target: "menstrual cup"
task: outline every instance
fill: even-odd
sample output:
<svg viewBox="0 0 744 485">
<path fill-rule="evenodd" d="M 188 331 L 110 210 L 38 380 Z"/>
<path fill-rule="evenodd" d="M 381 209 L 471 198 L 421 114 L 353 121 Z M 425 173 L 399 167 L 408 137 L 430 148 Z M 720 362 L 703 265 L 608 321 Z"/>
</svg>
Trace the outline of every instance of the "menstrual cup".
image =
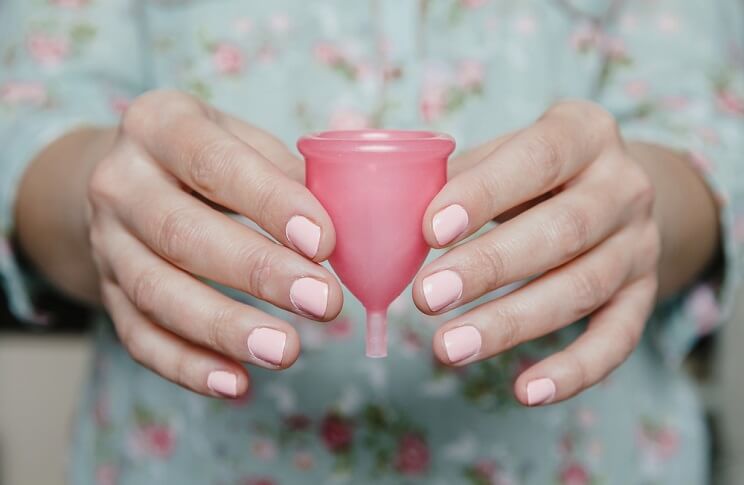
<svg viewBox="0 0 744 485">
<path fill-rule="evenodd" d="M 422 220 L 426 207 L 446 182 L 447 158 L 455 148 L 454 140 L 447 135 L 427 131 L 357 130 L 353 131 L 331 131 L 303 136 L 297 144 L 306 161 L 306 184 L 331 216 L 336 232 L 336 245 L 329 262 L 342 282 L 364 306 L 367 312 L 366 329 L 366 354 L 370 357 L 385 357 L 387 353 L 387 310 L 390 304 L 408 285 L 426 258 L 429 248 L 422 235 Z"/>
</svg>

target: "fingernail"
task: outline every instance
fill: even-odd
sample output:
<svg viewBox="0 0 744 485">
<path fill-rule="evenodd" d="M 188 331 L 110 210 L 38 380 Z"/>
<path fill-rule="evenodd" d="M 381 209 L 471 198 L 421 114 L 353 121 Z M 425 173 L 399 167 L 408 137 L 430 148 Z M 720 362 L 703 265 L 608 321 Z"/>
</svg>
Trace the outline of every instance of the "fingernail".
<svg viewBox="0 0 744 485">
<path fill-rule="evenodd" d="M 433 230 L 438 243 L 444 245 L 450 242 L 460 235 L 467 228 L 469 219 L 466 211 L 461 205 L 453 204 L 440 211 L 434 216 L 432 224 Z"/>
<path fill-rule="evenodd" d="M 207 384 L 208 388 L 217 393 L 229 397 L 237 397 L 237 376 L 232 373 L 224 371 L 212 371 L 208 376 Z"/>
<path fill-rule="evenodd" d="M 431 311 L 437 311 L 448 306 L 462 296 L 463 284 L 461 279 L 456 272 L 449 270 L 445 270 L 433 274 L 423 279 L 423 291 L 427 304 Z"/>
<path fill-rule="evenodd" d="M 470 325 L 466 325 L 446 331 L 443 336 L 444 345 L 448 358 L 451 363 L 457 363 L 475 355 L 480 349 L 482 341 L 479 331 L 474 327 Z"/>
<path fill-rule="evenodd" d="M 249 335 L 247 341 L 248 348 L 254 357 L 274 365 L 281 365 L 286 341 L 286 333 L 267 327 L 261 327 L 253 330 Z"/>
<path fill-rule="evenodd" d="M 308 257 L 313 258 L 317 253 L 319 245 L 321 232 L 320 227 L 312 222 L 308 219 L 302 216 L 293 216 L 288 222 L 286 226 L 286 235 L 290 242 Z"/>
<path fill-rule="evenodd" d="M 299 310 L 317 317 L 322 318 L 325 314 L 328 298 L 328 284 L 313 278 L 305 277 L 295 280 L 290 289 L 290 300 L 295 307 Z"/>
<path fill-rule="evenodd" d="M 555 382 L 548 378 L 542 378 L 530 381 L 527 385 L 527 399 L 530 406 L 545 404 L 551 402 L 555 396 L 556 390 Z"/>
</svg>

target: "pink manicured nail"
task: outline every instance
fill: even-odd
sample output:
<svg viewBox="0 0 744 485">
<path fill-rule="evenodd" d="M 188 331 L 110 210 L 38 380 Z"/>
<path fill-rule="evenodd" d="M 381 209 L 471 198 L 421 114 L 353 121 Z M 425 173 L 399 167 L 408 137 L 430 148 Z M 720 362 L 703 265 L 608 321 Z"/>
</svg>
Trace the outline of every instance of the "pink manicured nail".
<svg viewBox="0 0 744 485">
<path fill-rule="evenodd" d="M 295 280 L 290 289 L 290 300 L 295 307 L 299 310 L 317 317 L 322 318 L 325 314 L 328 298 L 328 284 L 313 278 L 306 277 Z"/>
<path fill-rule="evenodd" d="M 440 211 L 434 216 L 432 224 L 433 230 L 438 243 L 444 245 L 450 242 L 460 235 L 467 228 L 469 219 L 466 211 L 461 205 L 453 204 Z"/>
<path fill-rule="evenodd" d="M 556 390 L 555 382 L 548 378 L 542 378 L 530 381 L 527 385 L 527 399 L 530 406 L 545 404 L 551 402 L 555 396 Z"/>
<path fill-rule="evenodd" d="M 261 327 L 253 330 L 248 336 L 247 343 L 250 352 L 257 358 L 274 365 L 281 365 L 286 341 L 286 333 L 267 327 Z"/>
<path fill-rule="evenodd" d="M 208 376 L 207 384 L 209 389 L 219 394 L 229 397 L 237 397 L 237 376 L 232 373 L 224 371 L 212 371 Z"/>
<path fill-rule="evenodd" d="M 446 331 L 443 336 L 444 345 L 448 357 L 451 363 L 456 363 L 471 357 L 477 353 L 480 349 L 482 341 L 479 331 L 474 327 L 470 325 L 466 325 Z"/>
<path fill-rule="evenodd" d="M 299 249 L 302 253 L 311 258 L 317 254 L 321 233 L 320 227 L 312 222 L 308 219 L 302 216 L 293 216 L 288 222 L 286 226 L 286 235 L 290 242 Z"/>
<path fill-rule="evenodd" d="M 451 304 L 462 296 L 463 284 L 461 279 L 456 272 L 449 270 L 445 270 L 433 274 L 423 279 L 423 292 L 428 305 L 431 311 L 437 311 Z"/>
</svg>

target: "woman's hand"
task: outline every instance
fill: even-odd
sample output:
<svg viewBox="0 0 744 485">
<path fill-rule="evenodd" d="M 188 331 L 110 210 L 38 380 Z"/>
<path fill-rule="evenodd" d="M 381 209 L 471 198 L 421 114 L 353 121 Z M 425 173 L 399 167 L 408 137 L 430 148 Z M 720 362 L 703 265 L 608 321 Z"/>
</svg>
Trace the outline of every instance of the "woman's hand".
<svg viewBox="0 0 744 485">
<path fill-rule="evenodd" d="M 521 402 L 532 406 L 564 400 L 595 384 L 625 360 L 638 343 L 655 300 L 657 288 L 657 266 L 661 249 L 659 228 L 653 216 L 654 184 L 641 166 L 628 152 L 612 116 L 596 105 L 586 102 L 566 102 L 556 105 L 530 127 L 489 144 L 470 155 L 464 163 L 467 167 L 450 180 L 426 210 L 423 227 L 426 240 L 434 247 L 446 247 L 469 236 L 493 218 L 502 222 L 497 227 L 456 247 L 421 270 L 414 283 L 414 301 L 421 310 L 430 314 L 445 312 L 510 283 L 540 275 L 525 286 L 505 296 L 483 304 L 443 325 L 434 335 L 434 352 L 445 364 L 460 365 L 492 357 L 526 341 L 551 333 L 591 314 L 587 330 L 567 348 L 532 366 L 518 377 L 514 391 Z"/>
<path fill-rule="evenodd" d="M 233 397 L 245 392 L 249 379 L 240 361 L 272 369 L 288 368 L 297 358 L 300 346 L 297 332 L 286 322 L 223 295 L 199 279 L 203 277 L 240 290 L 285 309 L 321 321 L 333 319 L 342 307 L 342 291 L 336 279 L 317 262 L 326 259 L 335 245 L 335 233 L 328 214 L 300 181 L 291 179 L 287 172 L 301 178 L 302 165 L 278 140 L 187 95 L 175 92 L 151 92 L 136 99 L 124 116 L 113 149 L 94 167 L 88 187 L 88 224 L 94 260 L 100 273 L 101 297 L 114 322 L 119 338 L 135 360 L 166 378 L 202 394 Z M 279 244 L 227 216 L 215 207 L 224 207 L 252 220 L 277 240 Z"/>
</svg>

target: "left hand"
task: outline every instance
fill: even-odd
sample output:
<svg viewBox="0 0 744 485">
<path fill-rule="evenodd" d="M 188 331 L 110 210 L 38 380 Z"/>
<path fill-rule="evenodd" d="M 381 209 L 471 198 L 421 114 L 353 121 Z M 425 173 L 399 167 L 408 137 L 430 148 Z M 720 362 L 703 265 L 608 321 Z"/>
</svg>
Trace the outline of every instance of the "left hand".
<svg viewBox="0 0 744 485">
<path fill-rule="evenodd" d="M 614 118 L 597 104 L 574 100 L 554 105 L 533 125 L 471 152 L 463 163 L 470 166 L 455 175 L 429 205 L 423 221 L 424 237 L 433 248 L 447 247 L 471 235 L 491 220 L 502 222 L 497 227 L 454 248 L 422 269 L 414 281 L 413 293 L 416 306 L 427 314 L 438 314 L 457 307 L 505 285 L 539 275 L 522 288 L 481 305 L 444 324 L 434 335 L 434 350 L 439 360 L 452 365 L 462 365 L 494 356 L 524 342 L 551 333 L 591 314 L 587 330 L 565 349 L 528 368 L 515 381 L 515 395 L 525 405 L 541 405 L 565 400 L 600 381 L 629 356 L 639 341 L 654 303 L 657 286 L 657 266 L 661 247 L 659 230 L 653 217 L 654 187 L 646 172 L 629 155 Z"/>
</svg>

